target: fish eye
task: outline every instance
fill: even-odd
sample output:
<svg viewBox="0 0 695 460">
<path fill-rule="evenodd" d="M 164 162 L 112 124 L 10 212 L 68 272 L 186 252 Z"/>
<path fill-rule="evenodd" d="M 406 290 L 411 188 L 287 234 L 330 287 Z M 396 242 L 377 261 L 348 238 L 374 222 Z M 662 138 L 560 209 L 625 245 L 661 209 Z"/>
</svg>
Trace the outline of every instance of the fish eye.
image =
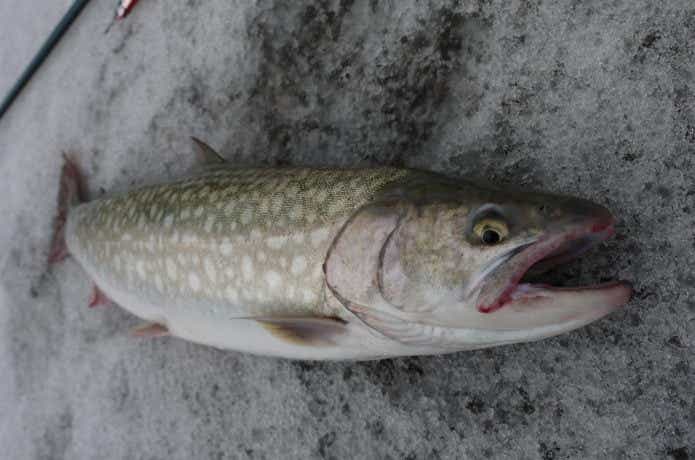
<svg viewBox="0 0 695 460">
<path fill-rule="evenodd" d="M 502 220 L 486 218 L 481 220 L 474 226 L 473 231 L 483 244 L 488 245 L 495 245 L 502 241 L 508 234 L 508 228 L 506 223 Z"/>
<path fill-rule="evenodd" d="M 495 244 L 499 242 L 501 238 L 500 237 L 499 233 L 495 230 L 491 229 L 485 229 L 481 237 L 482 242 L 489 245 Z"/>
</svg>

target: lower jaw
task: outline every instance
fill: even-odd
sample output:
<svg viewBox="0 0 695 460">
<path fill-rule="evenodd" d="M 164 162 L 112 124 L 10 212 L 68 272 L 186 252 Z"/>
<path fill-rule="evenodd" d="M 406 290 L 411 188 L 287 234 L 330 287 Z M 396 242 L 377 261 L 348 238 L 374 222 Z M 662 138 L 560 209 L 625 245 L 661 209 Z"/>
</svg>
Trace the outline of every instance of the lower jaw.
<svg viewBox="0 0 695 460">
<path fill-rule="evenodd" d="M 573 286 L 561 286 L 538 283 L 520 283 L 509 296 L 511 300 L 519 300 L 528 297 L 534 297 L 534 294 L 543 295 L 547 297 L 552 296 L 552 293 L 559 292 L 566 293 L 575 292 L 579 293 L 589 291 L 595 293 L 608 290 L 612 290 L 614 287 L 629 283 L 625 281 L 612 281 L 593 285 Z"/>
<path fill-rule="evenodd" d="M 537 327 L 554 326 L 562 327 L 561 324 L 580 321 L 585 324 L 597 320 L 618 309 L 628 302 L 632 294 L 632 288 L 630 284 L 624 281 L 616 281 L 593 286 L 571 287 L 554 287 L 542 285 L 521 284 L 514 290 L 509 299 L 494 313 L 489 315 L 491 322 L 501 329 L 525 329 Z"/>
</svg>

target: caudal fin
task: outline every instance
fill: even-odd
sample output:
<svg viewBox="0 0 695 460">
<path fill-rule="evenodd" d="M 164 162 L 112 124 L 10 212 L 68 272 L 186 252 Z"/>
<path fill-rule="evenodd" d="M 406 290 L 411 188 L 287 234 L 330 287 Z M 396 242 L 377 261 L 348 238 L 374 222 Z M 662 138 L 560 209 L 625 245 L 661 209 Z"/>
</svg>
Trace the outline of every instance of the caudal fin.
<svg viewBox="0 0 695 460">
<path fill-rule="evenodd" d="M 69 209 L 83 201 L 83 192 L 82 177 L 79 169 L 76 163 L 64 153 L 64 161 L 60 181 L 60 186 L 58 196 L 58 202 L 57 215 L 54 224 L 54 234 L 48 260 L 50 264 L 62 261 L 69 255 L 65 239 L 65 226 Z"/>
</svg>

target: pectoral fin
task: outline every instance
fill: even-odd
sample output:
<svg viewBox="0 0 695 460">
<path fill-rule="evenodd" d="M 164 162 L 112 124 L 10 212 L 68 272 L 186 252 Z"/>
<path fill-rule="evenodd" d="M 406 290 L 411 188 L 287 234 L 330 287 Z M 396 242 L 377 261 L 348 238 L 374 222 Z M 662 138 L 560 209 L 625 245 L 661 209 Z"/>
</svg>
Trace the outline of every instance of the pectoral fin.
<svg viewBox="0 0 695 460">
<path fill-rule="evenodd" d="M 337 338 L 347 332 L 346 322 L 338 318 L 328 317 L 264 317 L 260 318 L 248 318 L 256 321 L 272 334 L 276 337 L 296 345 L 315 346 L 320 346 L 335 345 Z"/>
</svg>

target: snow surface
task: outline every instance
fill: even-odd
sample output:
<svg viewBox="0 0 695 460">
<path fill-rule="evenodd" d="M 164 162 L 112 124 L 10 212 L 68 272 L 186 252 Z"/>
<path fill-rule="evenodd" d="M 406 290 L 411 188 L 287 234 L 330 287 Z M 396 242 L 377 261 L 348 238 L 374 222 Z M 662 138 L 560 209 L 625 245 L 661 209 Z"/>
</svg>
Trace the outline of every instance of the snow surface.
<svg viewBox="0 0 695 460">
<path fill-rule="evenodd" d="M 617 0 L 613 2 L 535 1 L 225 1 L 141 0 L 131 17 L 103 35 L 114 9 L 114 1 L 92 1 L 0 124 L 0 457 L 9 459 L 112 458 L 134 459 L 243 458 L 691 458 L 695 453 L 695 270 L 695 5 L 690 1 Z M 118 308 L 86 309 L 91 284 L 74 261 L 46 267 L 62 152 L 73 152 L 85 169 L 92 197 L 183 174 L 193 164 L 189 135 L 204 139 L 237 164 L 382 164 L 403 165 L 580 195 L 608 205 L 621 220 L 616 238 L 554 276 L 561 281 L 590 282 L 606 277 L 633 280 L 637 295 L 625 310 L 577 332 L 541 342 L 452 355 L 365 363 L 318 364 L 293 362 L 223 352 L 173 339 L 133 340 L 126 333 L 138 320 Z M 9 87 L 71 1 L 0 0 L 0 91 Z"/>
</svg>

